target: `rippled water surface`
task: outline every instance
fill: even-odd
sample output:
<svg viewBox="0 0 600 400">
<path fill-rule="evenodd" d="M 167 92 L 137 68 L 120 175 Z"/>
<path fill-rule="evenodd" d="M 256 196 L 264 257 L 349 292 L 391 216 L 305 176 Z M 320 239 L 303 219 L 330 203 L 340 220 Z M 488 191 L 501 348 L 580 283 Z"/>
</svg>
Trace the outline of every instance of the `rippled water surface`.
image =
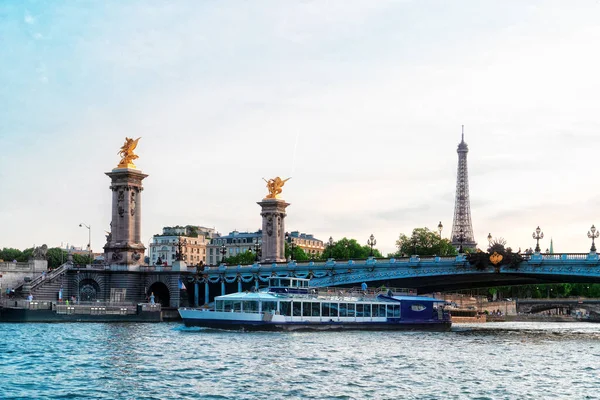
<svg viewBox="0 0 600 400">
<path fill-rule="evenodd" d="M 0 324 L 0 399 L 77 399 L 81 398 L 126 399 L 276 399 L 280 398 L 319 399 L 600 399 L 600 324 L 538 323 L 493 323 L 477 325 L 456 325 L 450 333 L 382 332 L 247 333 L 185 328 L 179 323 L 150 324 Z"/>
</svg>

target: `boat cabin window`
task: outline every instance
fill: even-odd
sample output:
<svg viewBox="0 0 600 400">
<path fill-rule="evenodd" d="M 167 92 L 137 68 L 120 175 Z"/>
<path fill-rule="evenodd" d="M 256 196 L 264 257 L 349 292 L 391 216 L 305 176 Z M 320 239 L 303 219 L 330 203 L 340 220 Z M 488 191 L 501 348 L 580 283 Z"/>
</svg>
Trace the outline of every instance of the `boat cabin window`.
<svg viewBox="0 0 600 400">
<path fill-rule="evenodd" d="M 364 304 L 364 308 L 363 315 L 365 317 L 371 317 L 371 304 Z"/>
<path fill-rule="evenodd" d="M 275 301 L 262 301 L 262 312 L 270 312 L 275 313 L 273 312 L 277 311 L 277 302 Z"/>
<path fill-rule="evenodd" d="M 242 302 L 243 308 L 243 312 L 251 313 L 254 312 L 258 312 L 258 301 L 244 301 Z"/>
<path fill-rule="evenodd" d="M 223 303 L 223 311 L 228 312 L 232 311 L 232 301 L 230 300 L 224 300 Z"/>
<path fill-rule="evenodd" d="M 286 316 L 291 316 L 292 314 L 292 303 L 290 302 L 282 302 L 284 301 L 280 302 L 280 314 Z"/>
<path fill-rule="evenodd" d="M 234 312 L 241 312 L 241 301 L 234 301 L 236 300 L 232 301 L 232 308 Z"/>
<path fill-rule="evenodd" d="M 321 313 L 321 303 L 319 302 L 313 302 L 312 305 L 312 310 L 311 315 L 319 317 Z"/>
<path fill-rule="evenodd" d="M 348 303 L 347 306 L 347 313 L 348 317 L 355 317 L 355 304 L 353 303 Z"/>
<path fill-rule="evenodd" d="M 363 317 L 364 315 L 364 305 L 362 304 L 356 304 L 356 316 L 359 317 Z"/>
<path fill-rule="evenodd" d="M 339 316 L 342 317 L 346 317 L 347 315 L 347 303 L 339 303 Z"/>
<path fill-rule="evenodd" d="M 372 309 L 373 307 L 373 317 L 385 317 L 386 315 L 386 305 L 384 304 L 373 304 Z"/>
<path fill-rule="evenodd" d="M 293 316 L 300 316 L 302 315 L 301 311 L 301 307 L 302 303 L 300 302 L 293 302 L 293 308 L 292 306 L 293 312 Z"/>
<path fill-rule="evenodd" d="M 219 311 L 222 312 L 223 310 L 223 301 L 221 300 L 216 300 L 215 303 L 215 311 Z"/>
</svg>

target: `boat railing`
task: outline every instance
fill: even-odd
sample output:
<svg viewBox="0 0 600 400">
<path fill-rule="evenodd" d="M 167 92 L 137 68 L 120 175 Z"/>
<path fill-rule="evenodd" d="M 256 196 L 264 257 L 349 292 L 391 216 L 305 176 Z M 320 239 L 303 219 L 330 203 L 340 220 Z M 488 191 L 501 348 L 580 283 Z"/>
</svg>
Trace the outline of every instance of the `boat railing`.
<svg viewBox="0 0 600 400">
<path fill-rule="evenodd" d="M 317 291 L 312 294 L 323 297 L 352 297 L 371 298 L 375 298 L 380 295 L 390 295 L 394 296 L 407 295 L 416 295 L 417 293 L 416 289 L 401 288 L 395 288 L 381 287 L 377 288 L 369 287 L 366 289 L 359 287 L 344 288 L 336 287 L 326 287 L 322 288 L 313 288 Z"/>
</svg>

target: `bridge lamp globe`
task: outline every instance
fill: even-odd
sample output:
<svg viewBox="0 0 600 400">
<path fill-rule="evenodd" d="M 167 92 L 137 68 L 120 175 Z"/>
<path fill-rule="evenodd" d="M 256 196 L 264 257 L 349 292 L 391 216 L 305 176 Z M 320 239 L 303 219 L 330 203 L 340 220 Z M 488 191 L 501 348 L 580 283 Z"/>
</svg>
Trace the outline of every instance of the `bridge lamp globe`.
<svg viewBox="0 0 600 400">
<path fill-rule="evenodd" d="M 438 228 L 440 239 L 441 237 L 441 236 L 443 228 L 442 222 L 440 221 L 437 227 Z"/>
<path fill-rule="evenodd" d="M 600 231 L 597 231 L 597 230 L 593 224 L 592 226 L 588 232 L 588 238 L 591 238 L 592 240 L 592 245 L 590 251 L 592 252 L 596 252 L 595 239 L 599 237 L 600 235 Z"/>
<path fill-rule="evenodd" d="M 492 236 L 490 232 L 487 237 L 488 242 L 490 247 L 491 247 L 492 241 Z"/>
</svg>

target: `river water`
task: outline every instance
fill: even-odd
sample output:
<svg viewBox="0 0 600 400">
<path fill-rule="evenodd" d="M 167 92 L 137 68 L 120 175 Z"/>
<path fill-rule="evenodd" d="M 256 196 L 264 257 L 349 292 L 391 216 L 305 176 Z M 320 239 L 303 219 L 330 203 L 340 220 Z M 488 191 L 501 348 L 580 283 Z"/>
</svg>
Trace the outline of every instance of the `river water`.
<svg viewBox="0 0 600 400">
<path fill-rule="evenodd" d="M 493 323 L 474 325 L 455 325 L 450 333 L 399 332 L 246 333 L 186 328 L 178 323 L 146 324 L 0 324 L 0 399 L 376 399 L 600 399 L 600 324 L 572 323 Z"/>
</svg>

